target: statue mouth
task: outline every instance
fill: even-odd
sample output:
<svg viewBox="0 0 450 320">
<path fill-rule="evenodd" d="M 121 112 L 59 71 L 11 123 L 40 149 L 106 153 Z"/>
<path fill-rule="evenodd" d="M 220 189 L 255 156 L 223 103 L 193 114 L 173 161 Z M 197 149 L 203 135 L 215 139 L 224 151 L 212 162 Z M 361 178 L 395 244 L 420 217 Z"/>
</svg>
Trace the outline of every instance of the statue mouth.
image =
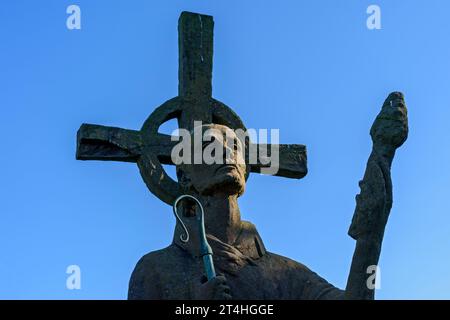
<svg viewBox="0 0 450 320">
<path fill-rule="evenodd" d="M 225 164 L 221 165 L 221 166 L 217 168 L 216 173 L 222 171 L 229 171 L 236 170 L 238 169 L 236 164 Z"/>
</svg>

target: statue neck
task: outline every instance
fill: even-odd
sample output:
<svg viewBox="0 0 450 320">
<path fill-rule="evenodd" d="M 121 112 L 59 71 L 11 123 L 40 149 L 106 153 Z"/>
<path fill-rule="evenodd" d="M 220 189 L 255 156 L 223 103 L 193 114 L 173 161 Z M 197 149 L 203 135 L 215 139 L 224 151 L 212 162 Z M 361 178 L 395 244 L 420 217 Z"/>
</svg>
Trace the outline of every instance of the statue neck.
<svg viewBox="0 0 450 320">
<path fill-rule="evenodd" d="M 237 201 L 237 195 L 216 194 L 211 196 L 202 196 L 202 202 L 204 206 L 205 216 L 205 223 L 206 233 L 213 235 L 222 241 L 229 244 L 233 244 L 239 235 L 241 228 L 241 222 L 240 213 Z"/>
<path fill-rule="evenodd" d="M 228 244 L 233 245 L 241 233 L 242 225 L 239 208 L 237 202 L 237 196 L 235 195 L 216 194 L 208 196 L 202 195 L 203 196 L 196 195 L 202 204 L 204 211 L 204 220 L 206 233 L 215 237 L 221 241 Z M 180 224 L 177 221 L 173 241 L 185 248 L 195 248 L 194 253 L 199 248 L 198 220 L 193 217 L 188 218 L 181 216 L 182 219 L 188 230 L 190 235 L 188 244 L 184 244 L 180 241 L 180 237 L 185 233 Z"/>
</svg>

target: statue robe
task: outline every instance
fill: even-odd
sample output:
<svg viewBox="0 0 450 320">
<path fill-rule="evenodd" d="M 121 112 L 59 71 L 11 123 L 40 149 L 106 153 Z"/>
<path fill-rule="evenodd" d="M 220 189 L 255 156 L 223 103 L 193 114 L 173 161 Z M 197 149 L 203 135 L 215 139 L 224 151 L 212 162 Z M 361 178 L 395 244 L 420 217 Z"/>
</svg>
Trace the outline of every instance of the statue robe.
<svg viewBox="0 0 450 320">
<path fill-rule="evenodd" d="M 227 279 L 233 299 L 343 299 L 344 291 L 336 288 L 305 266 L 288 258 L 267 251 L 254 225 L 248 222 L 242 221 L 242 230 L 233 245 L 226 244 L 213 236 L 207 235 L 208 241 L 214 252 L 213 258 L 217 274 L 222 273 Z M 196 250 L 190 243 L 184 244 L 176 236 L 173 243 L 166 248 L 149 253 L 142 257 L 135 267 L 130 280 L 128 298 L 133 299 L 194 299 L 195 288 L 200 286 L 204 277 L 204 270 L 201 258 L 196 255 Z"/>
</svg>

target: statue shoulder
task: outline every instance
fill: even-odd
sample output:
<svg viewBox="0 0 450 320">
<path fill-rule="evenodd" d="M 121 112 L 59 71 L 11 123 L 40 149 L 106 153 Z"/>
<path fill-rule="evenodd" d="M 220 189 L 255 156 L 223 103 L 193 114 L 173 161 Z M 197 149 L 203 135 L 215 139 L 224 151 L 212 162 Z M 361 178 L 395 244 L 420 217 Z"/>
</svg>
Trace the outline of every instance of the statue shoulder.
<svg viewBox="0 0 450 320">
<path fill-rule="evenodd" d="M 299 272 L 303 272 L 306 274 L 313 274 L 315 273 L 308 268 L 308 267 L 301 263 L 287 257 L 267 251 L 267 256 L 278 265 L 280 269 L 295 271 Z"/>
<path fill-rule="evenodd" d="M 267 252 L 265 257 L 271 260 L 270 265 L 277 270 L 278 273 L 282 273 L 284 276 L 284 282 L 295 288 L 294 299 L 300 299 L 314 300 L 321 299 L 342 299 L 344 294 L 343 291 L 335 287 L 323 278 L 303 264 L 289 258 L 269 252 Z"/>
<path fill-rule="evenodd" d="M 165 268 L 170 264 L 171 264 L 173 260 L 179 257 L 182 253 L 179 247 L 173 244 L 172 244 L 167 247 L 162 249 L 150 252 L 141 257 L 137 263 L 134 271 L 141 269 L 149 270 L 148 269 L 152 270 L 152 273 L 156 273 L 160 270 L 166 270 Z"/>
<path fill-rule="evenodd" d="M 173 244 L 168 247 L 145 254 L 137 263 L 132 273 L 129 283 L 128 299 L 134 300 L 135 299 L 160 299 L 161 288 L 158 288 L 162 275 L 170 269 L 170 267 L 181 253 L 179 248 Z"/>
</svg>

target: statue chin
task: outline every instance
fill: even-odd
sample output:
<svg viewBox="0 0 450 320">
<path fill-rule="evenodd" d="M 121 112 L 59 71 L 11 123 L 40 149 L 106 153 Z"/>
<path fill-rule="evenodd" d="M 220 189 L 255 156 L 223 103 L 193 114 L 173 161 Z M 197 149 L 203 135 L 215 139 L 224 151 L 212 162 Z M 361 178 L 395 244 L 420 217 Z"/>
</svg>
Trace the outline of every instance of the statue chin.
<svg viewBox="0 0 450 320">
<path fill-rule="evenodd" d="M 217 194 L 236 195 L 240 196 L 244 193 L 245 187 L 245 180 L 237 173 L 227 173 L 214 176 L 213 178 L 208 180 L 206 184 L 199 188 L 194 188 L 198 190 L 200 194 L 209 196 Z"/>
</svg>

